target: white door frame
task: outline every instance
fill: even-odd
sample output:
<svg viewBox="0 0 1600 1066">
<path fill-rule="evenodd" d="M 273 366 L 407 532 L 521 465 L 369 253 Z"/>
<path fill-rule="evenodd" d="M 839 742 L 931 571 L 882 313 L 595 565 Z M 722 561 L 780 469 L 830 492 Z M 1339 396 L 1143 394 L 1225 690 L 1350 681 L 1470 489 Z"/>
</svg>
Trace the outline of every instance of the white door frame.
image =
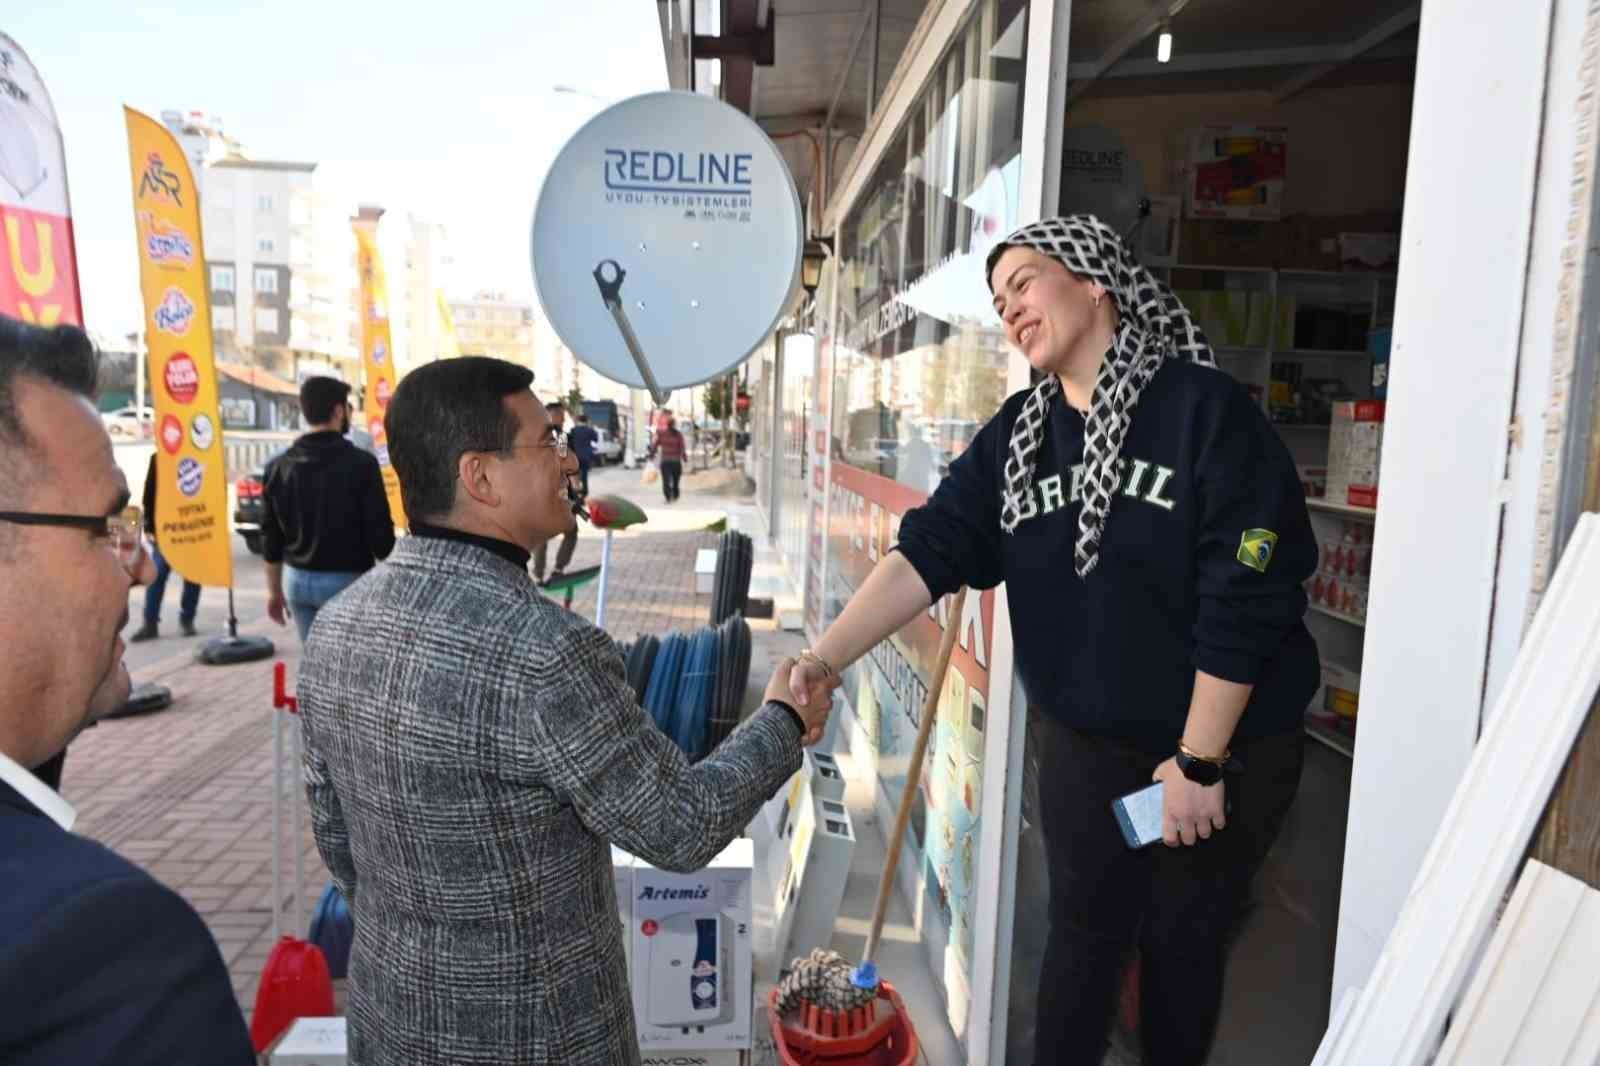
<svg viewBox="0 0 1600 1066">
<path fill-rule="evenodd" d="M 998 877 L 980 882 L 974 925 L 974 1012 L 968 1043 L 968 1066 L 1007 1061 L 1009 1000 L 1012 994 L 1031 994 L 1032 990 L 1014 990 L 1011 985 L 1027 715 L 1026 699 L 1012 662 L 1013 642 L 1006 585 L 996 590 L 994 653 L 991 659 L 990 692 L 991 709 L 986 738 L 986 767 L 1004 766 L 1004 774 L 986 773 L 981 807 L 985 812 L 1002 811 L 998 827 L 992 819 L 981 840 L 979 869 L 998 871 Z M 1019 225 L 1055 214 L 1059 202 L 1060 160 L 1064 137 L 1069 33 L 1073 0 L 1031 0 L 1028 15 L 1028 44 L 1023 96 L 1022 169 L 1019 194 Z M 1028 388 L 1031 368 L 1023 356 L 1013 350 L 1008 361 L 1007 394 Z"/>
<path fill-rule="evenodd" d="M 1527 603 L 1526 575 L 1498 562 L 1508 487 L 1507 442 L 1515 398 L 1538 173 L 1553 0 L 1508 5 L 1490 0 L 1429 1 L 1421 15 L 1385 438 L 1361 689 L 1361 725 L 1356 743 L 1332 997 L 1365 983 L 1392 928 L 1479 737 L 1496 595 L 1520 605 Z"/>
</svg>

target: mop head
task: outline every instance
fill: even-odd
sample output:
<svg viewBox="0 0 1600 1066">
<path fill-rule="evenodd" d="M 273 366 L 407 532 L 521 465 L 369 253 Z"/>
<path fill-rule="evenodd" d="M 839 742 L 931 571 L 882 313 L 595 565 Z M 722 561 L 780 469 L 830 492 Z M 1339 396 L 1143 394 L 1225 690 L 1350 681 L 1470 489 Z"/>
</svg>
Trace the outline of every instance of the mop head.
<svg viewBox="0 0 1600 1066">
<path fill-rule="evenodd" d="M 793 960 L 790 971 L 778 985 L 778 995 L 775 1005 L 779 1015 L 784 1015 L 808 1003 L 826 1011 L 845 1012 L 862 1006 L 874 1000 L 878 996 L 877 987 L 862 988 L 852 979 L 856 969 L 838 953 L 822 949 L 814 949 L 809 956 Z"/>
</svg>

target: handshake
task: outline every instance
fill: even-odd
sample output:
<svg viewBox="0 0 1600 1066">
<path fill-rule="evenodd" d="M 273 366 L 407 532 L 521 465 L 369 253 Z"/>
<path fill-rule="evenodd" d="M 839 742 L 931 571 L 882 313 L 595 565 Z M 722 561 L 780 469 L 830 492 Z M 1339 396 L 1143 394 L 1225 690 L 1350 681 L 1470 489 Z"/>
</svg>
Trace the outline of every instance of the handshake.
<svg viewBox="0 0 1600 1066">
<path fill-rule="evenodd" d="M 786 657 L 778 665 L 765 690 L 763 702 L 777 701 L 792 707 L 799 715 L 805 727 L 802 745 L 809 746 L 820 741 L 826 727 L 832 703 L 832 693 L 842 681 L 837 674 L 827 671 L 809 658 L 804 661 Z"/>
</svg>

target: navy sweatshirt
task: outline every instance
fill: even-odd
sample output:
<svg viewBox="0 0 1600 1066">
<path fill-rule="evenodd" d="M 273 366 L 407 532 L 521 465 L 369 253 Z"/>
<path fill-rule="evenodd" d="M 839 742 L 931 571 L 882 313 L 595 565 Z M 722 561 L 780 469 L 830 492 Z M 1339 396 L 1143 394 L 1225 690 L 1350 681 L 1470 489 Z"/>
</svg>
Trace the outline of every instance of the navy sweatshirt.
<svg viewBox="0 0 1600 1066">
<path fill-rule="evenodd" d="M 965 584 L 982 590 L 1006 581 L 1017 668 L 1031 704 L 1072 727 L 1159 754 L 1171 754 L 1185 727 L 1196 668 L 1226 680 L 1255 685 L 1234 737 L 1241 741 L 1296 729 L 1320 679 L 1317 649 L 1302 621 L 1307 600 L 1301 583 L 1316 570 L 1317 550 L 1297 471 L 1284 445 L 1240 385 L 1222 371 L 1174 360 L 1159 370 L 1139 399 L 1122 451 L 1122 474 L 1104 529 L 1098 565 L 1082 580 L 1072 568 L 1080 503 L 1085 417 L 1060 399 L 1053 403 L 1023 520 L 1009 536 L 999 525 L 1008 440 L 1027 393 L 1014 394 L 979 433 L 926 504 L 904 515 L 897 546 L 937 598 Z"/>
</svg>

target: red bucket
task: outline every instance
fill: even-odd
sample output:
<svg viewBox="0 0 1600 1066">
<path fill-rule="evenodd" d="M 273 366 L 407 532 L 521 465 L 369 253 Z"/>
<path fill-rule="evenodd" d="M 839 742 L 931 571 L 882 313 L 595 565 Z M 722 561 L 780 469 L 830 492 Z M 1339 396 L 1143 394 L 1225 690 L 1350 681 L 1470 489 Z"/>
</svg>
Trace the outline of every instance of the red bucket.
<svg viewBox="0 0 1600 1066">
<path fill-rule="evenodd" d="M 849 1012 L 832 1012 L 807 1004 L 781 1018 L 776 1007 L 778 988 L 773 988 L 769 1000 L 770 1025 L 781 1062 L 786 1066 L 912 1066 L 918 1059 L 919 1043 L 901 998 L 888 981 L 881 981 L 877 999 Z"/>
</svg>

